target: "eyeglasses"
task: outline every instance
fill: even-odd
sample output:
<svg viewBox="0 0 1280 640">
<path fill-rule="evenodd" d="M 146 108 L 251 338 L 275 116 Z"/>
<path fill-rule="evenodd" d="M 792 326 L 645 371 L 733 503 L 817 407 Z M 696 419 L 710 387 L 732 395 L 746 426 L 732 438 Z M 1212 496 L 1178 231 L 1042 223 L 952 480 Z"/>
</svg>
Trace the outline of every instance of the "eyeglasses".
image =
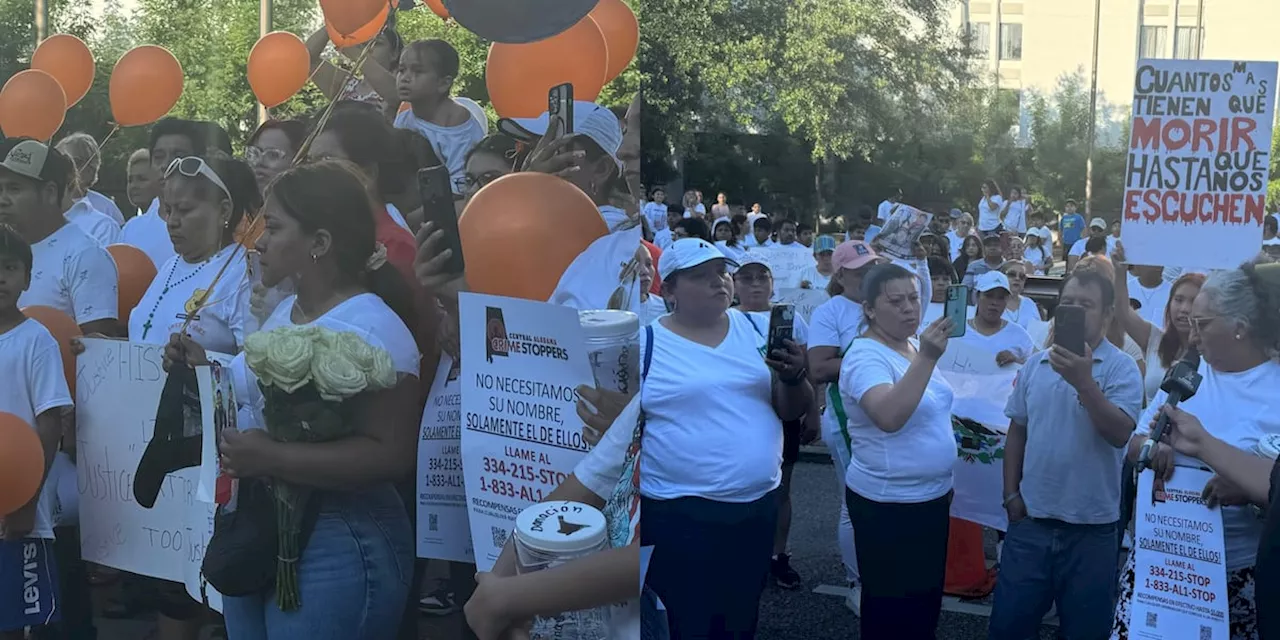
<svg viewBox="0 0 1280 640">
<path fill-rule="evenodd" d="M 285 150 L 277 148 L 262 148 L 254 146 L 250 146 L 246 148 L 245 155 L 246 162 L 252 165 L 256 165 L 262 163 L 274 163 L 279 162 L 287 158 L 288 154 Z"/>
<path fill-rule="evenodd" d="M 186 177 L 192 177 L 203 176 L 219 188 L 229 201 L 235 201 L 228 188 L 222 180 L 202 158 L 191 156 L 173 160 L 163 174 L 164 179 L 167 179 L 176 172 Z"/>
<path fill-rule="evenodd" d="M 1196 317 L 1194 316 L 1189 318 L 1191 327 L 1196 333 L 1203 333 L 1206 327 L 1213 321 L 1218 318 L 1213 316 L 1205 317 Z"/>
</svg>

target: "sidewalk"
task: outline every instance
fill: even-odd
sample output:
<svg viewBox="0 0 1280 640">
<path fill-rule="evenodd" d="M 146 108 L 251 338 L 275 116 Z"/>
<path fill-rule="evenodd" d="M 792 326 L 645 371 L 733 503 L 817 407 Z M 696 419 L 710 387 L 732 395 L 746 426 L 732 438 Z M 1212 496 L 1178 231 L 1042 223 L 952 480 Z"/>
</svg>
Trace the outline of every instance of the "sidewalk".
<svg viewBox="0 0 1280 640">
<path fill-rule="evenodd" d="M 808 445 L 802 445 L 800 449 L 799 461 L 818 464 L 831 464 L 832 460 L 827 445 L 820 439 Z"/>
</svg>

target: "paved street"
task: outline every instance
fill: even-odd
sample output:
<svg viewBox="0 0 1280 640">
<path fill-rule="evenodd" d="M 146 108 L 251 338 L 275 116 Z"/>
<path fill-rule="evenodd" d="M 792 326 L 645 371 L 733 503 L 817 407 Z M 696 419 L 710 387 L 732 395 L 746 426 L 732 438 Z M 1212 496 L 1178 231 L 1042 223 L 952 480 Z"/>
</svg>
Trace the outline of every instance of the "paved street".
<svg viewBox="0 0 1280 640">
<path fill-rule="evenodd" d="M 771 585 L 763 598 L 759 638 L 763 640 L 780 640 L 851 639 L 859 637 L 857 618 L 844 606 L 843 570 L 835 544 L 835 524 L 839 511 L 840 490 L 830 463 L 815 462 L 824 458 L 810 450 L 796 467 L 793 477 L 793 518 L 790 542 L 792 565 L 804 579 L 804 588 L 796 591 L 786 591 Z M 986 638 L 990 602 L 962 602 L 954 598 L 947 598 L 938 631 L 938 640 L 977 640 Z M 1054 637 L 1054 627 L 1044 626 L 1041 636 L 1046 640 Z"/>
<path fill-rule="evenodd" d="M 859 638 L 857 619 L 844 605 L 843 571 L 835 545 L 835 526 L 841 494 L 832 468 L 821 449 L 809 449 L 794 471 L 793 503 L 794 507 L 791 540 L 792 564 L 805 580 L 804 589 L 786 591 L 771 585 L 761 602 L 760 640 L 846 640 Z M 945 603 L 938 634 L 939 640 L 978 640 L 986 638 L 989 602 L 964 602 L 949 597 Z M 138 621 L 101 621 L 100 640 L 138 640 L 145 638 L 154 625 Z M 440 618 L 422 618 L 422 640 L 452 640 L 460 637 L 461 615 Z M 1045 640 L 1054 638 L 1054 627 L 1045 625 L 1040 636 Z"/>
</svg>

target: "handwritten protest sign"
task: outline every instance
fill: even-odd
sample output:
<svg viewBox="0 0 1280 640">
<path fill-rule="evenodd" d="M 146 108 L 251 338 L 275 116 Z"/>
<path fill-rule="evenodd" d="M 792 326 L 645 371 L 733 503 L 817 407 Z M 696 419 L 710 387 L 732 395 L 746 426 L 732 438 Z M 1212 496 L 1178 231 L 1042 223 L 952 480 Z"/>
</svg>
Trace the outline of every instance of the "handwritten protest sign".
<svg viewBox="0 0 1280 640">
<path fill-rule="evenodd" d="M 462 435 L 463 466 L 475 558 L 479 570 L 490 571 L 505 543 L 517 515 L 526 507 L 543 500 L 565 479 L 589 448 L 583 437 L 583 426 L 576 415 L 577 386 L 594 384 L 576 309 L 546 303 L 477 294 L 460 295 Z"/>
<path fill-rule="evenodd" d="M 790 303 L 794 305 L 796 314 L 804 319 L 805 323 L 809 323 L 813 310 L 831 298 L 824 290 L 794 288 L 796 289 L 781 289 L 776 291 L 776 301 L 782 303 Z"/>
<path fill-rule="evenodd" d="M 472 563 L 474 559 L 465 488 L 461 450 L 461 389 L 460 370 L 450 356 L 442 355 L 422 418 L 418 454 L 417 557 Z"/>
<path fill-rule="evenodd" d="M 196 499 L 200 470 L 195 466 L 166 475 L 153 508 L 145 509 L 136 502 L 133 488 L 135 471 L 153 432 L 156 413 L 166 376 L 162 367 L 163 345 L 150 345 L 103 339 L 84 339 L 85 351 L 77 360 L 77 467 L 80 502 L 82 554 L 85 560 L 134 573 L 189 585 L 189 575 L 198 576 L 214 506 Z"/>
<path fill-rule="evenodd" d="M 1139 475 L 1135 524 L 1135 581 L 1129 629 L 1142 629 L 1141 637 L 1159 639 L 1205 638 L 1224 639 L 1230 638 L 1222 511 L 1206 507 L 1200 493 L 1213 474 L 1201 469 L 1178 467 L 1163 489 L 1153 497 L 1154 472 L 1148 470 Z"/>
<path fill-rule="evenodd" d="M 753 246 L 747 249 L 750 254 L 763 260 L 768 264 L 773 278 L 775 290 L 799 288 L 802 274 L 806 269 L 811 268 L 816 264 L 811 249 L 797 243 L 790 245 Z"/>
<path fill-rule="evenodd" d="M 958 454 L 953 470 L 955 491 L 950 512 L 954 517 L 974 522 L 1002 531 L 1008 529 L 1007 514 L 1001 502 L 1003 494 L 1003 464 L 1008 421 L 1004 414 L 1004 408 L 1012 391 L 1018 368 L 1015 364 L 998 368 L 992 353 L 966 342 L 963 337 L 950 340 L 946 351 L 937 364 L 937 369 L 952 387 L 954 396 L 952 412 L 955 416 L 969 419 L 980 424 L 979 428 L 955 424 Z"/>
<path fill-rule="evenodd" d="M 1260 251 L 1269 172 L 1277 62 L 1154 60 L 1141 60 L 1135 73 L 1132 121 L 1123 206 L 1122 236 L 1130 264 L 1209 268 L 1231 268 Z"/>
</svg>

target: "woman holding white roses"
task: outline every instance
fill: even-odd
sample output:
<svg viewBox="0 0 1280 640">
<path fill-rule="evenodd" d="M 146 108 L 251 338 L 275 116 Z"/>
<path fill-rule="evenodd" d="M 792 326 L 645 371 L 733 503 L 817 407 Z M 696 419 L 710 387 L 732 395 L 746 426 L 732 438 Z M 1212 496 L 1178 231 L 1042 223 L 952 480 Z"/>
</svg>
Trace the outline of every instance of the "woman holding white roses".
<svg viewBox="0 0 1280 640">
<path fill-rule="evenodd" d="M 358 388 L 350 363 L 370 363 L 376 351 L 387 352 L 397 381 L 390 389 L 362 393 L 344 402 L 353 404 L 353 435 L 325 442 L 281 442 L 260 428 L 222 433 L 219 459 L 224 471 L 239 479 L 242 496 L 247 482 L 268 479 L 310 489 L 319 505 L 314 524 L 301 532 L 296 572 L 301 606 L 284 612 L 272 587 L 248 596 L 223 598 L 229 640 L 278 640 L 340 638 L 347 640 L 383 640 L 396 636 L 413 576 L 414 549 L 409 519 L 393 485 L 414 468 L 419 417 L 418 390 L 419 351 L 408 328 L 414 321 L 408 288 L 375 241 L 373 206 L 354 165 L 341 161 L 323 161 L 282 172 L 265 193 L 265 231 L 258 241 L 264 286 L 272 286 L 287 277 L 295 279 L 297 295 L 284 300 L 263 325 L 264 332 L 293 327 L 254 352 L 258 361 L 248 362 L 242 354 L 231 366 L 237 400 L 262 418 L 263 385 L 286 383 L 312 377 L 317 387 L 341 390 L 347 378 Z M 307 330 L 314 327 L 351 336 L 330 346 L 343 356 L 330 369 L 312 362 Z M 195 365 L 205 361 L 203 349 L 185 339 L 170 343 L 165 357 Z M 300 371 L 305 360 L 311 372 Z"/>
</svg>

